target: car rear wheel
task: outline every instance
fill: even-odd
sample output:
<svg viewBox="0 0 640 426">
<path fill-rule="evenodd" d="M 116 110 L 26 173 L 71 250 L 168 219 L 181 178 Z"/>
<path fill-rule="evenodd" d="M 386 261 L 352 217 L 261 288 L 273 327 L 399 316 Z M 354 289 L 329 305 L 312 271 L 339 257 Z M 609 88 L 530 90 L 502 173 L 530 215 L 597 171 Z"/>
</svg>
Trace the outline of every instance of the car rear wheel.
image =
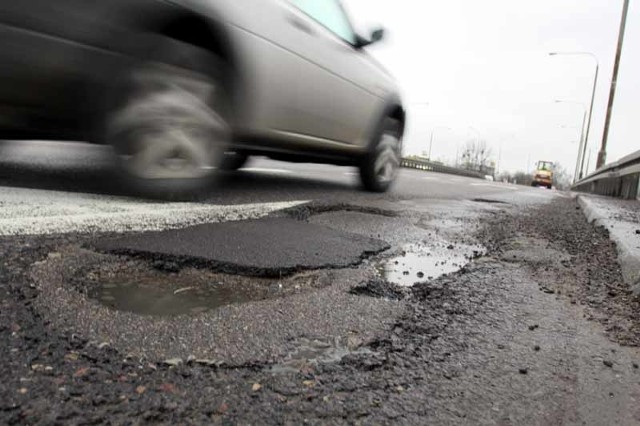
<svg viewBox="0 0 640 426">
<path fill-rule="evenodd" d="M 377 141 L 370 151 L 363 160 L 360 166 L 360 175 L 363 186 L 366 190 L 374 192 L 384 192 L 388 190 L 393 183 L 397 175 L 401 160 L 401 134 L 399 121 L 387 118 L 384 123 L 382 131 Z"/>
<path fill-rule="evenodd" d="M 118 87 L 122 91 L 119 101 L 107 121 L 107 138 L 116 153 L 122 176 L 135 192 L 156 198 L 187 198 L 209 187 L 223 159 L 230 137 L 230 133 L 226 121 L 218 112 L 221 88 L 213 73 L 206 72 L 215 61 L 200 49 L 172 40 L 163 40 L 151 60 L 142 61 L 132 69 Z"/>
</svg>

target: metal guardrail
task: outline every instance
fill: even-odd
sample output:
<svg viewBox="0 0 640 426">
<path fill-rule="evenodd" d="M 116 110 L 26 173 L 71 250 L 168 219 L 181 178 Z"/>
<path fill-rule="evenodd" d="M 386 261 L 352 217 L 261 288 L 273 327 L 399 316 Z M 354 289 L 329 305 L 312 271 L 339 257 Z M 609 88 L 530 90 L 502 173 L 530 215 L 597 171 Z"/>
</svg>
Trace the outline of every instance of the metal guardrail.
<svg viewBox="0 0 640 426">
<path fill-rule="evenodd" d="M 434 172 L 458 175 L 475 178 L 484 179 L 485 175 L 482 173 L 475 171 L 455 168 L 424 160 L 411 159 L 407 158 L 403 158 L 401 164 L 402 167 Z"/>
<path fill-rule="evenodd" d="M 572 188 L 574 191 L 584 192 L 627 199 L 635 199 L 640 198 L 640 150 L 615 162 L 605 166 L 575 183 Z"/>
</svg>

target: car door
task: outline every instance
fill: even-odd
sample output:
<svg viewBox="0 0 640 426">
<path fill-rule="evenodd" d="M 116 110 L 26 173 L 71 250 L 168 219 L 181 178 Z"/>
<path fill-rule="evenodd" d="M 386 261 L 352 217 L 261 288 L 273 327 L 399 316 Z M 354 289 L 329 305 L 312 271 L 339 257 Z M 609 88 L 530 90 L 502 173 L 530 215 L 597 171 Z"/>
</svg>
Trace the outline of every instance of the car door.
<svg viewBox="0 0 640 426">
<path fill-rule="evenodd" d="M 371 122 L 371 118 L 379 111 L 384 91 L 377 81 L 379 77 L 366 53 L 356 47 L 357 40 L 348 18 L 339 0 L 291 0 L 287 2 L 288 24 L 292 29 L 293 36 L 286 46 L 304 62 L 296 86 L 295 130 L 299 133 L 351 144 L 361 143 Z"/>
<path fill-rule="evenodd" d="M 111 0 L 107 2 L 100 0 L 21 0 L 17 1 L 0 1 L 0 93 L 0 111 L 6 111 L 4 127 L 13 127 L 27 129 L 29 135 L 35 136 L 52 132 L 63 135 L 76 132 L 79 127 L 88 126 L 93 114 L 101 105 L 92 89 L 110 78 L 109 71 L 122 60 L 112 49 L 116 43 L 126 44 L 124 24 L 116 13 L 124 14 L 126 3 L 152 6 L 152 0 L 139 0 L 132 2 L 125 0 Z"/>
<path fill-rule="evenodd" d="M 71 103 L 72 94 L 61 93 L 62 82 L 72 73 L 68 65 L 76 53 L 77 47 L 58 35 L 62 29 L 76 28 L 77 25 L 65 2 L 48 2 L 40 0 L 25 0 L 20 2 L 3 2 L 0 6 L 0 48 L 3 65 L 0 70 L 0 102 L 15 113 L 13 125 L 33 129 L 35 134 L 49 127 L 63 127 L 62 121 Z"/>
</svg>

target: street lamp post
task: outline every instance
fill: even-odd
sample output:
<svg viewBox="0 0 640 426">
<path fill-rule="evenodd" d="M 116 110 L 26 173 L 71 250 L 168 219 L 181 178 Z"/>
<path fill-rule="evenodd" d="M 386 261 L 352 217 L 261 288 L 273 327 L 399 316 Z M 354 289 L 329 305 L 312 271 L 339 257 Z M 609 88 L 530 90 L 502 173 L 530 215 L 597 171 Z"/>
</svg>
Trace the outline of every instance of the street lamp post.
<svg viewBox="0 0 640 426">
<path fill-rule="evenodd" d="M 629 4 L 629 0 L 624 0 L 618 38 L 616 53 L 612 78 L 606 115 L 602 142 L 600 150 L 597 157 L 596 169 L 602 168 L 606 161 L 606 150 L 607 144 L 612 111 L 617 84 L 617 80 L 622 49 L 624 41 L 626 22 Z"/>
<path fill-rule="evenodd" d="M 578 175 L 580 180 L 583 177 L 584 169 L 583 170 L 585 156 L 588 143 L 592 116 L 597 85 L 599 72 L 599 61 L 596 55 L 590 52 L 550 52 L 549 56 L 566 55 L 584 55 L 592 57 L 594 60 L 596 65 L 593 84 L 590 105 L 584 140 L 583 146 L 581 146 L 578 156 L 580 164 Z"/>
<path fill-rule="evenodd" d="M 430 141 L 428 155 L 429 161 L 431 161 L 432 146 L 433 144 L 434 134 L 437 129 L 442 129 L 451 130 L 451 128 L 444 126 L 437 126 L 432 129 L 430 137 Z"/>
<path fill-rule="evenodd" d="M 583 110 L 583 115 L 580 139 L 578 150 L 578 154 L 576 162 L 576 169 L 575 169 L 573 182 L 575 183 L 579 178 L 581 171 L 581 166 L 583 162 L 582 154 L 583 148 L 586 144 L 585 133 L 585 125 L 587 113 L 586 107 L 583 103 L 574 101 L 559 100 L 555 100 L 556 103 L 565 103 L 576 104 L 582 106 Z"/>
</svg>

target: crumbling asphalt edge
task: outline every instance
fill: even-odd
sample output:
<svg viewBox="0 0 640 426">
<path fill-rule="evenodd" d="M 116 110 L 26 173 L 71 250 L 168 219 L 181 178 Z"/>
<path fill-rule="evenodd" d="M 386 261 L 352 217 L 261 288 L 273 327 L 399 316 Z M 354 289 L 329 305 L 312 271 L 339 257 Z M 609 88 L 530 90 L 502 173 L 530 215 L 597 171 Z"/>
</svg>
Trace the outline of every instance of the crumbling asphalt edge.
<svg viewBox="0 0 640 426">
<path fill-rule="evenodd" d="M 602 226 L 608 231 L 610 239 L 615 242 L 618 254 L 618 261 L 620 265 L 624 279 L 636 296 L 640 294 L 640 252 L 629 245 L 629 239 L 624 237 L 619 229 L 614 226 L 615 221 L 609 218 L 608 215 L 596 206 L 595 202 L 587 196 L 581 194 L 576 197 L 579 205 L 582 209 L 588 221 L 598 226 Z"/>
</svg>

